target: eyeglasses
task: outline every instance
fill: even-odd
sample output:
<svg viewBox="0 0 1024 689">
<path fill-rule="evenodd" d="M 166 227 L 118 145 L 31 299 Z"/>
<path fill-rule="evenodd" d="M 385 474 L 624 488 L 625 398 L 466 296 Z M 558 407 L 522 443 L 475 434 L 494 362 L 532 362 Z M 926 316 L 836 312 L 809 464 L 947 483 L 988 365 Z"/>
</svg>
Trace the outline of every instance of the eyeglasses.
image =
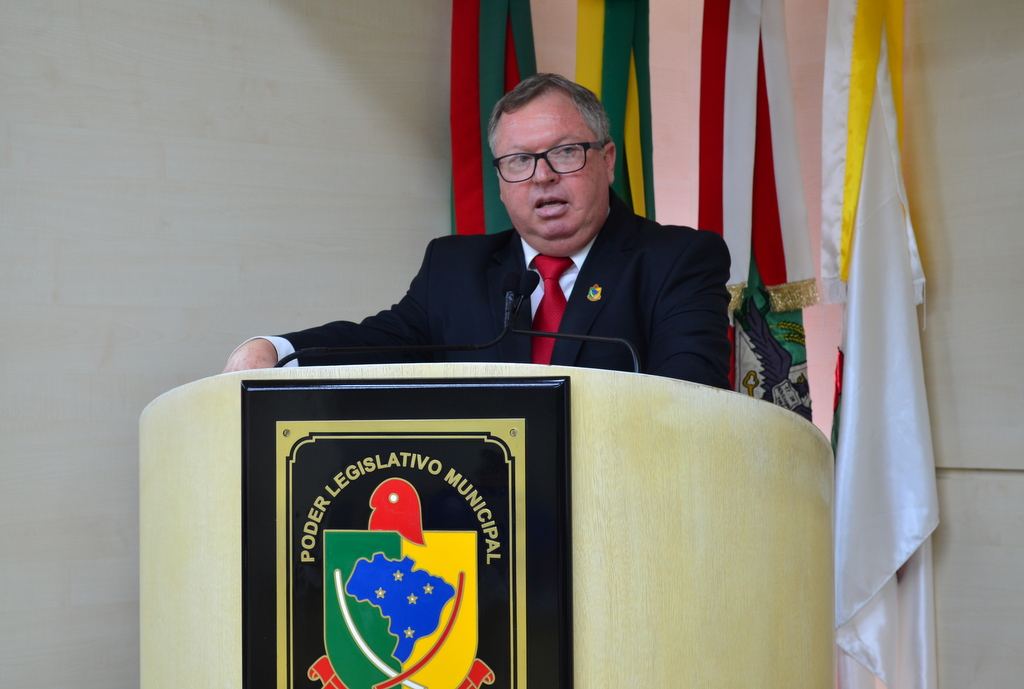
<svg viewBox="0 0 1024 689">
<path fill-rule="evenodd" d="M 588 149 L 600 150 L 605 145 L 598 142 L 580 142 L 560 145 L 540 153 L 514 153 L 497 158 L 492 161 L 503 180 L 509 183 L 516 183 L 526 181 L 533 177 L 539 160 L 544 159 L 554 173 L 567 174 L 581 170 L 586 165 Z"/>
</svg>

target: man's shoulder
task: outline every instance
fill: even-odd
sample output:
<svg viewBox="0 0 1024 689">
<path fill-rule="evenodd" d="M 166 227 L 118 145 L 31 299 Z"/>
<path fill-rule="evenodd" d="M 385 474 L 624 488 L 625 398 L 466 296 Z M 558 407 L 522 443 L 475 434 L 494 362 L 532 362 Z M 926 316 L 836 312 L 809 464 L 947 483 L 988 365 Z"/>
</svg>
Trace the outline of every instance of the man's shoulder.
<svg viewBox="0 0 1024 689">
<path fill-rule="evenodd" d="M 681 225 L 664 225 L 637 215 L 635 240 L 638 248 L 675 254 L 682 252 L 693 252 L 728 255 L 728 250 L 723 237 L 715 232 L 696 229 L 692 227 Z"/>
<path fill-rule="evenodd" d="M 492 253 L 508 246 L 515 237 L 514 231 L 510 229 L 501 232 L 490 234 L 460 235 L 446 235 L 432 240 L 431 245 L 435 251 L 458 254 L 485 254 Z"/>
<path fill-rule="evenodd" d="M 687 251 L 693 251 L 728 254 L 723 237 L 714 232 L 697 230 L 692 227 L 681 225 L 664 225 L 637 214 L 612 192 L 611 197 L 611 212 L 606 229 L 611 230 L 612 235 L 609 239 L 622 242 L 624 246 L 649 251 L 655 255 L 663 254 L 663 258 Z"/>
</svg>

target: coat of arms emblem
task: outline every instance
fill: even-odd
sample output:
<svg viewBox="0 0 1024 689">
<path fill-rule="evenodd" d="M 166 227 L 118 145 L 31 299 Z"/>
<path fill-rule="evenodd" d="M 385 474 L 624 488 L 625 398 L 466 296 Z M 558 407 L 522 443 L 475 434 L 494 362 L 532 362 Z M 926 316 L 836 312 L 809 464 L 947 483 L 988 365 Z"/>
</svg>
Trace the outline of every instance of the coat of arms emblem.
<svg viewBox="0 0 1024 689">
<path fill-rule="evenodd" d="M 543 379 L 483 381 L 455 389 L 429 382 L 329 383 L 324 386 L 248 383 L 245 392 L 242 619 L 244 689 L 523 689 L 527 686 L 561 688 L 571 685 L 571 667 L 567 418 L 568 381 Z"/>
<path fill-rule="evenodd" d="M 309 668 L 310 679 L 319 679 L 331 689 L 385 689 L 394 686 L 466 689 L 493 682 L 495 676 L 485 662 L 476 657 L 478 637 L 476 533 L 469 531 L 423 531 L 420 502 L 415 487 L 401 478 L 383 480 L 370 499 L 372 511 L 367 530 L 328 530 L 324 532 L 324 642 L 327 653 Z"/>
</svg>

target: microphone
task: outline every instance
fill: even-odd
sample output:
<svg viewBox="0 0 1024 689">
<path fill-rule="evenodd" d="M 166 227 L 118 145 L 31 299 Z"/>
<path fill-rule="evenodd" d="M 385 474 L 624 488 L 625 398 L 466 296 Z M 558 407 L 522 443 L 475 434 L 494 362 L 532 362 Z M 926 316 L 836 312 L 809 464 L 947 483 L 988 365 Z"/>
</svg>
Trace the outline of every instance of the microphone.
<svg viewBox="0 0 1024 689">
<path fill-rule="evenodd" d="M 518 284 L 516 291 L 515 301 L 512 315 L 507 310 L 506 315 L 505 326 L 510 328 L 516 318 L 524 300 L 533 293 L 540 281 L 540 276 L 535 272 L 528 270 L 522 277 Z M 519 277 L 511 273 L 506 276 L 506 282 L 509 277 Z M 506 293 L 506 300 L 510 294 Z"/>
<path fill-rule="evenodd" d="M 296 351 L 282 358 L 274 366 L 278 369 L 296 358 L 363 353 L 425 353 L 485 350 L 497 346 L 510 334 L 610 344 L 620 344 L 629 350 L 633 360 L 634 373 L 640 373 L 639 355 L 635 345 L 625 338 L 607 337 L 600 336 L 516 329 L 514 323 L 525 299 L 535 290 L 540 280 L 539 274 L 529 270 L 522 276 L 513 272 L 507 273 L 502 280 L 502 290 L 504 294 L 504 308 L 503 327 L 497 338 L 487 344 L 451 345 L 409 345 L 387 346 L 325 347 L 308 348 Z"/>
<path fill-rule="evenodd" d="M 634 373 L 640 373 L 639 355 L 635 345 L 625 338 L 608 337 L 589 335 L 579 335 L 567 333 L 525 330 L 521 330 L 508 326 L 508 313 L 506 310 L 506 327 L 511 334 L 526 335 L 533 337 L 543 337 L 609 344 L 620 344 L 628 348 L 633 360 Z M 532 271 L 527 271 L 522 280 L 519 290 L 519 301 L 516 306 L 516 313 L 525 295 L 531 295 L 540 280 L 540 276 Z"/>
<path fill-rule="evenodd" d="M 518 311 L 517 307 L 521 301 L 521 292 L 517 294 L 517 289 L 520 283 L 520 277 L 517 273 L 511 272 L 504 276 L 502 284 L 502 291 L 504 294 L 504 305 L 503 332 L 509 328 L 513 313 Z"/>
<path fill-rule="evenodd" d="M 510 328 L 509 333 L 519 335 L 525 335 L 533 337 L 546 337 L 556 339 L 563 339 L 587 342 L 610 344 L 619 344 L 626 347 L 632 356 L 634 373 L 640 373 L 639 354 L 634 344 L 625 338 L 597 336 L 595 335 L 584 335 L 556 332 L 525 330 Z"/>
<path fill-rule="evenodd" d="M 278 368 L 300 357 L 309 357 L 364 353 L 385 353 L 398 354 L 466 351 L 477 351 L 491 348 L 498 345 L 513 331 L 512 326 L 526 295 L 532 293 L 539 281 L 539 276 L 528 270 L 526 275 L 521 278 L 518 273 L 512 272 L 505 274 L 502 283 L 502 290 L 504 294 L 504 312 L 503 327 L 497 338 L 491 342 L 479 345 L 408 345 L 386 346 L 324 347 L 308 348 L 296 351 L 280 359 L 273 367 Z"/>
</svg>

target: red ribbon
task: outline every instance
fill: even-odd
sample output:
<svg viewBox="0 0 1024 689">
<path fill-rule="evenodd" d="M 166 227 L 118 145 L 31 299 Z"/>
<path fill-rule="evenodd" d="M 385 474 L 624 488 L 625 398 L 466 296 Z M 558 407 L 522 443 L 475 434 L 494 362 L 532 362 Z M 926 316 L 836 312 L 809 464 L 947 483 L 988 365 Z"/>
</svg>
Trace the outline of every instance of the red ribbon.
<svg viewBox="0 0 1024 689">
<path fill-rule="evenodd" d="M 466 678 L 458 689 L 477 689 L 482 683 L 491 684 L 494 682 L 495 676 L 493 672 L 484 662 L 476 658 Z"/>
<path fill-rule="evenodd" d="M 322 689 L 347 689 L 340 679 L 335 673 L 328 657 L 324 655 L 313 664 L 308 670 L 307 674 L 310 680 L 320 679 L 322 682 Z"/>
</svg>

